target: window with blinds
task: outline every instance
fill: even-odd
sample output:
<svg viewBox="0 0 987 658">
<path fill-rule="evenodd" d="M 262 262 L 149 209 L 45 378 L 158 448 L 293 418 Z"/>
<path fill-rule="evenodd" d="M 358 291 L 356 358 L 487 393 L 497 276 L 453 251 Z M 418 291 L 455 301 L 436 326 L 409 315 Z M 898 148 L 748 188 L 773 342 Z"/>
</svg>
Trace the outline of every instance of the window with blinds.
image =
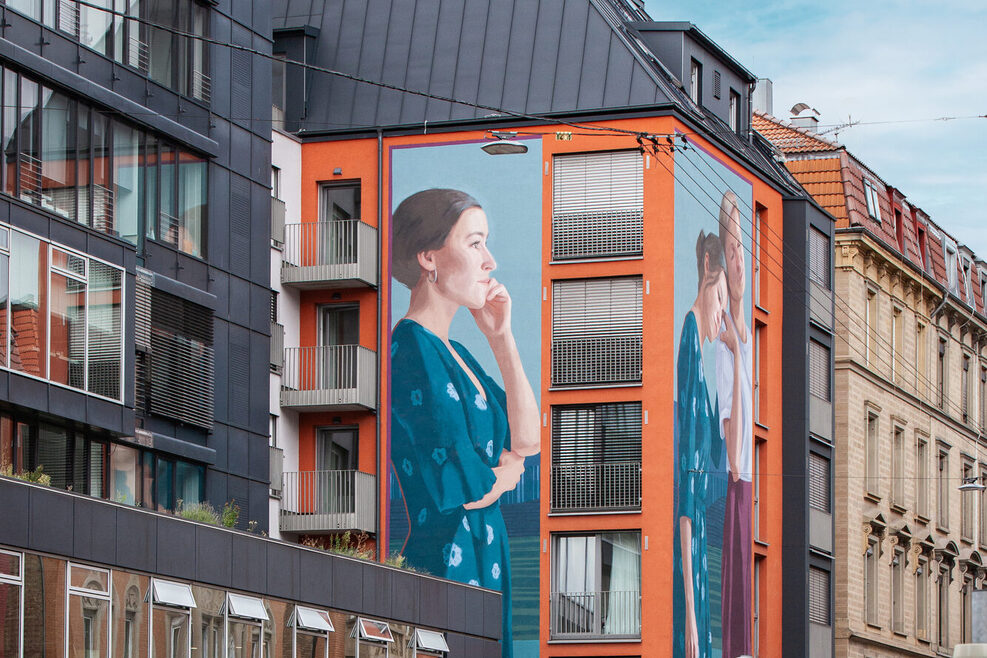
<svg viewBox="0 0 987 658">
<path fill-rule="evenodd" d="M 830 286 L 830 258 L 831 250 L 829 237 L 821 231 L 814 227 L 810 227 L 809 234 L 809 278 L 828 290 Z"/>
<path fill-rule="evenodd" d="M 553 162 L 553 207 L 552 256 L 554 260 L 631 257 L 643 255 L 643 179 L 642 156 L 637 150 L 565 155 L 555 155 Z"/>
<path fill-rule="evenodd" d="M 825 625 L 830 625 L 830 574 L 826 570 L 810 566 L 809 571 L 809 622 Z"/>
<path fill-rule="evenodd" d="M 809 380 L 809 393 L 825 401 L 830 401 L 830 349 L 815 340 L 810 340 L 808 352 Z"/>
<path fill-rule="evenodd" d="M 602 385 L 640 382 L 642 370 L 642 277 L 623 277 L 616 278 L 565 280 L 553 282 L 552 331 L 552 386 Z"/>
<path fill-rule="evenodd" d="M 827 513 L 831 513 L 830 494 L 831 481 L 830 472 L 830 460 L 822 455 L 810 452 L 808 465 L 809 477 L 809 484 L 808 491 L 810 508 Z"/>
<path fill-rule="evenodd" d="M 642 409 L 640 401 L 622 403 L 560 406 L 552 406 L 551 512 L 618 510 L 639 510 L 641 506 L 641 455 Z"/>
<path fill-rule="evenodd" d="M 138 276 L 136 294 L 136 319 L 135 340 L 138 351 L 136 374 L 136 405 L 139 411 L 159 415 L 211 430 L 213 419 L 214 379 L 213 316 L 212 310 L 148 286 L 148 282 Z"/>
</svg>

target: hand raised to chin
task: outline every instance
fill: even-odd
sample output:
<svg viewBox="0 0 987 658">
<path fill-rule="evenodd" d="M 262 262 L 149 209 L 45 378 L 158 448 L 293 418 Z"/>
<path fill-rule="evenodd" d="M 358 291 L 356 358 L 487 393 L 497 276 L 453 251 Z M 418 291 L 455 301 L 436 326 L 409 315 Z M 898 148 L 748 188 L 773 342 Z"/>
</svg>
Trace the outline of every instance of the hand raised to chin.
<svg viewBox="0 0 987 658">
<path fill-rule="evenodd" d="M 511 310 L 512 301 L 506 287 L 491 277 L 484 305 L 478 309 L 470 309 L 480 331 L 489 339 L 505 335 L 510 332 Z"/>
</svg>

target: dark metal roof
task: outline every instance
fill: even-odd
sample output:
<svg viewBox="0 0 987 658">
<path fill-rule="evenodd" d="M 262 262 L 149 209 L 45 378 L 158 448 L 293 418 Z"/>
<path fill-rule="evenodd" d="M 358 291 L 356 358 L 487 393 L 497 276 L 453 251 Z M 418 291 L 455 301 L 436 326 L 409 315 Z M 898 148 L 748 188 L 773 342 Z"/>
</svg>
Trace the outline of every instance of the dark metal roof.
<svg viewBox="0 0 987 658">
<path fill-rule="evenodd" d="M 550 2 L 518 0 L 279 0 L 273 23 L 275 30 L 308 26 L 320 30 L 313 64 L 396 86 L 524 114 L 564 113 L 668 104 L 677 95 L 670 82 L 657 72 L 623 27 L 623 20 L 640 17 L 619 0 L 554 0 Z M 308 114 L 300 128 L 315 131 L 382 125 L 387 126 L 481 118 L 493 113 L 489 110 L 413 95 L 316 72 L 309 91 Z"/>
</svg>

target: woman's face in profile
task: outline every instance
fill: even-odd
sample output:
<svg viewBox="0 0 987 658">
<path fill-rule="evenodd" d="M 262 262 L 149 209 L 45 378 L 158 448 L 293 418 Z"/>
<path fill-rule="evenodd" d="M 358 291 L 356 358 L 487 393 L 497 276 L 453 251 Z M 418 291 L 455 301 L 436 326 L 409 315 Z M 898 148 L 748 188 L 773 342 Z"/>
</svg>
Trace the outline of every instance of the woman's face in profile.
<svg viewBox="0 0 987 658">
<path fill-rule="evenodd" d="M 463 212 L 451 230 L 442 247 L 433 252 L 433 259 L 437 269 L 437 280 L 434 284 L 442 295 L 460 305 L 472 309 L 478 309 L 484 307 L 491 280 L 490 274 L 496 267 L 496 262 L 487 248 L 488 227 L 486 215 L 482 209 L 473 207 Z"/>
</svg>

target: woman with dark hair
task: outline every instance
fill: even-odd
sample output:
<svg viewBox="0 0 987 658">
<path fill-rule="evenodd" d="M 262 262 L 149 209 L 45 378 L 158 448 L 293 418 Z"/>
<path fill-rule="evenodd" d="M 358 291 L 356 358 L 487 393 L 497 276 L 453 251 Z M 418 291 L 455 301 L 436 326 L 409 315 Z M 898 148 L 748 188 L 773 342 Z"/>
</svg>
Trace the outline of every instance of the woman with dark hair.
<svg viewBox="0 0 987 658">
<path fill-rule="evenodd" d="M 727 300 L 722 244 L 717 236 L 700 232 L 696 248 L 699 285 L 697 298 L 683 321 L 677 361 L 677 390 L 676 419 L 678 430 L 678 447 L 676 465 L 677 496 L 674 549 L 673 612 L 675 621 L 674 654 L 677 658 L 710 658 L 712 650 L 706 540 L 706 499 L 710 467 L 719 461 L 722 446 L 717 408 L 711 403 L 704 373 L 702 346 L 718 337 Z"/>
<path fill-rule="evenodd" d="M 398 206 L 392 217 L 392 275 L 412 291 L 408 311 L 393 329 L 391 351 L 391 456 L 411 526 L 402 552 L 410 564 L 440 576 L 501 591 L 503 595 L 504 656 L 511 656 L 511 599 L 508 537 L 499 505 L 499 496 L 515 487 L 523 471 L 523 458 L 540 452 L 539 412 L 532 388 L 526 378 L 511 328 L 511 299 L 505 287 L 490 275 L 497 265 L 487 248 L 488 219 L 476 199 L 458 190 L 430 189 L 411 195 Z M 505 385 L 501 389 L 463 345 L 449 338 L 450 323 L 460 307 L 467 307 L 491 348 Z"/>
</svg>

